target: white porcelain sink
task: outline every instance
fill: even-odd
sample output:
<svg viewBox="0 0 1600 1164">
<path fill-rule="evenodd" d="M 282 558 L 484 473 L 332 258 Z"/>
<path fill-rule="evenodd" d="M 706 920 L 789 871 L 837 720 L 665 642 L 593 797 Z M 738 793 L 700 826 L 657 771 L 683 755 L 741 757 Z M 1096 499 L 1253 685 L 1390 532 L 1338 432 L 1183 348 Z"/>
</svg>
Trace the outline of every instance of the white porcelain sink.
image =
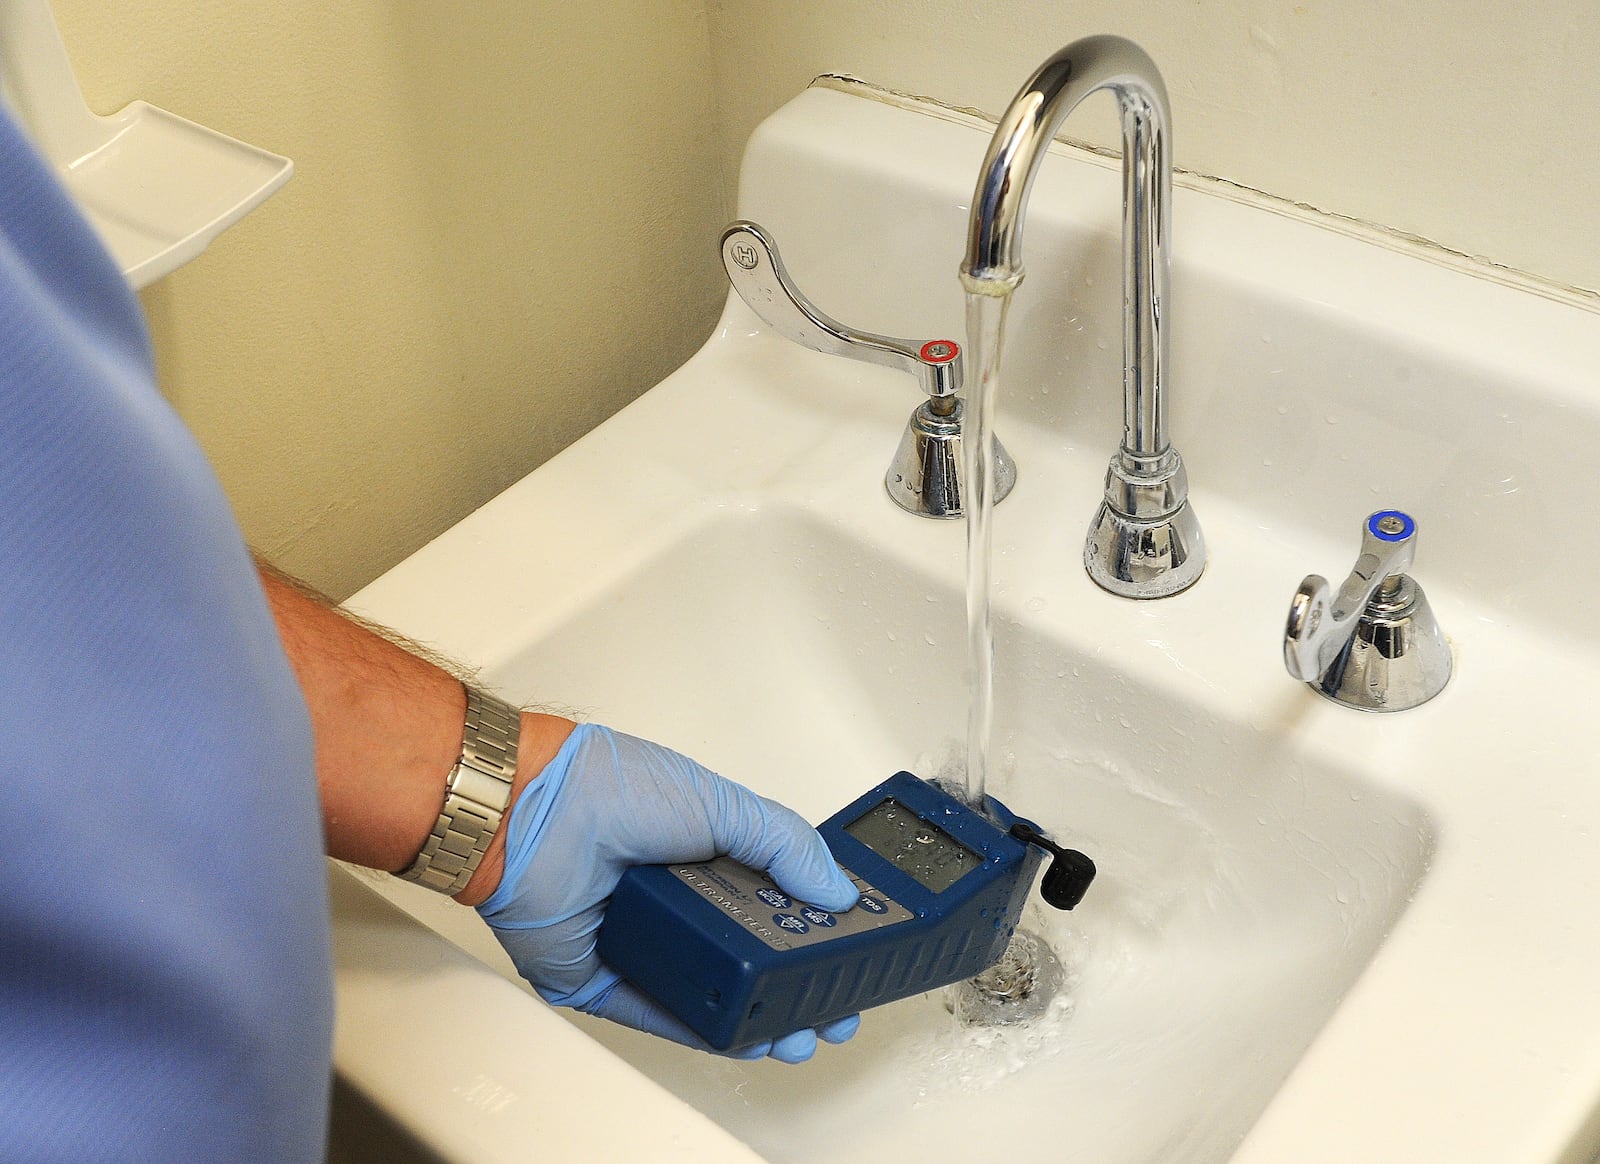
<svg viewBox="0 0 1600 1164">
<path fill-rule="evenodd" d="M 581 1018 L 566 1023 L 502 979 L 516 976 L 473 915 L 406 884 L 335 870 L 342 1075 L 438 1154 L 465 1160 L 518 1159 L 559 1139 L 565 1158 L 823 1161 L 1023 1158 L 1043 1152 L 1089 1161 L 1589 1161 L 1600 1139 L 1599 782 L 1585 725 L 1597 679 L 1600 615 L 1570 589 L 1600 566 L 1566 482 L 1600 440 L 1600 409 L 1587 381 L 1600 356 L 1600 319 L 1591 310 L 1186 184 L 1175 201 L 1173 426 L 1212 559 L 1193 590 L 1152 604 L 1110 598 L 1084 576 L 1080 546 L 1120 424 L 1116 170 L 1064 148 L 1039 175 L 1026 232 L 1028 272 L 1009 321 L 999 422 L 1020 480 L 996 516 L 998 794 L 1098 861 L 1102 874 L 1077 912 L 1033 918 L 1068 963 L 1071 985 L 1054 1012 L 1030 1031 L 964 1031 L 933 995 L 870 1012 L 859 1038 L 799 1068 L 719 1061 Z M 917 391 L 910 378 L 805 352 L 770 334 L 735 299 L 700 355 L 641 400 L 357 596 L 356 608 L 475 664 L 509 696 L 556 703 L 676 747 L 819 820 L 899 767 L 934 776 L 952 761 L 965 727 L 961 526 L 903 515 L 880 481 Z M 747 153 L 739 212 L 771 230 L 797 283 L 829 314 L 869 330 L 913 336 L 962 335 L 957 265 L 985 130 L 955 113 L 817 86 L 767 122 Z M 1422 530 L 1416 568 L 1457 654 L 1455 679 L 1434 703 L 1396 716 L 1365 715 L 1329 704 L 1284 673 L 1280 642 L 1288 601 L 1303 574 L 1348 571 L 1366 513 L 1393 504 L 1414 513 Z M 482 1031 L 439 1072 L 412 1067 L 455 1028 L 447 1016 L 481 991 Z"/>
</svg>

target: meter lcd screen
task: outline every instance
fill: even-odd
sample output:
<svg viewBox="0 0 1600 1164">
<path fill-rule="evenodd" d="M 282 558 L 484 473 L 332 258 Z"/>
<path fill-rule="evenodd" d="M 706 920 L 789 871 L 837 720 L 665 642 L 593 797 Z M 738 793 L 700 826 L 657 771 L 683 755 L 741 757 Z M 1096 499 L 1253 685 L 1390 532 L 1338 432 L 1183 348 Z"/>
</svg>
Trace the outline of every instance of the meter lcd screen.
<svg viewBox="0 0 1600 1164">
<path fill-rule="evenodd" d="M 942 830 L 927 823 L 897 801 L 890 797 L 844 827 L 845 831 L 931 891 L 940 892 L 950 888 L 962 875 L 982 865 L 981 858 Z"/>
</svg>

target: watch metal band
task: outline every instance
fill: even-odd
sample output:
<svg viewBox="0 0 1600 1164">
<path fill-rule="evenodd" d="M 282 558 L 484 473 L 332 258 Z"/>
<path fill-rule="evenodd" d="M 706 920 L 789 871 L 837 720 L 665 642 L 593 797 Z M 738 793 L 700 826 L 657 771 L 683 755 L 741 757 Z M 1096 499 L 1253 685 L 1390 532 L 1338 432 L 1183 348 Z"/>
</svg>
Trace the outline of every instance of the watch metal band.
<svg viewBox="0 0 1600 1164">
<path fill-rule="evenodd" d="M 469 686 L 461 757 L 447 778 L 444 805 L 415 863 L 399 876 L 449 896 L 462 891 L 475 871 L 509 804 L 515 770 L 521 713 L 508 703 Z"/>
</svg>

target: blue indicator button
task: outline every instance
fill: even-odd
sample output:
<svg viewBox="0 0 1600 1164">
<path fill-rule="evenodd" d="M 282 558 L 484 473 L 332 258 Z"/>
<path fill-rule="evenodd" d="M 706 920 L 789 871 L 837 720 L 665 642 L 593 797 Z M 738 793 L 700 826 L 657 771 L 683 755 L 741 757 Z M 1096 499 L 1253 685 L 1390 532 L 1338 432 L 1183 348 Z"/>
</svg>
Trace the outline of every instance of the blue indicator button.
<svg viewBox="0 0 1600 1164">
<path fill-rule="evenodd" d="M 1415 533 L 1416 524 L 1413 518 L 1399 510 L 1385 510 L 1371 514 L 1368 519 L 1367 528 L 1369 533 L 1380 540 L 1391 543 L 1405 541 Z"/>
<path fill-rule="evenodd" d="M 833 927 L 836 923 L 835 917 L 830 913 L 813 906 L 809 906 L 801 910 L 801 916 L 808 922 L 815 926 L 822 927 Z"/>
<path fill-rule="evenodd" d="M 782 913 L 774 915 L 773 921 L 780 928 L 796 934 L 805 934 L 810 928 L 806 922 L 792 914 Z"/>
<path fill-rule="evenodd" d="M 868 895 L 862 895 L 858 903 L 859 907 L 873 914 L 881 915 L 888 913 L 888 907 L 881 899 Z"/>
<path fill-rule="evenodd" d="M 762 902 L 775 909 L 788 909 L 792 904 L 792 900 L 786 895 L 777 889 L 768 887 L 756 891 L 756 895 Z"/>
</svg>

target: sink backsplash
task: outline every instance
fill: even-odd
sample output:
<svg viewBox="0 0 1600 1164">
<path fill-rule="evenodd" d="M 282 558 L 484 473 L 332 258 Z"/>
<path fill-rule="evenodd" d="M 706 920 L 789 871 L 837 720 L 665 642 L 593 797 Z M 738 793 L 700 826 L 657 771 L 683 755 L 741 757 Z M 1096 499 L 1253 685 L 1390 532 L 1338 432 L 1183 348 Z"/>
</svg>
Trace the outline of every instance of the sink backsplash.
<svg viewBox="0 0 1600 1164">
<path fill-rule="evenodd" d="M 1171 430 L 1187 464 L 1199 516 L 1220 502 L 1241 509 L 1266 538 L 1296 538 L 1301 569 L 1282 580 L 1285 604 L 1301 573 L 1343 574 L 1354 554 L 1359 519 L 1377 508 L 1400 506 L 1417 517 L 1422 531 L 1416 575 L 1430 591 L 1473 606 L 1473 616 L 1511 623 L 1560 620 L 1560 632 L 1600 649 L 1600 610 L 1563 603 L 1568 576 L 1600 570 L 1600 540 L 1578 533 L 1529 553 L 1539 518 L 1561 511 L 1575 467 L 1600 445 L 1600 395 L 1589 388 L 1600 346 L 1600 313 L 1581 303 L 1529 294 L 1440 261 L 1415 244 L 1382 254 L 1346 227 L 1199 193 L 1180 184 L 1174 199 L 1172 325 L 1173 363 Z M 966 339 L 958 275 L 972 190 L 958 175 L 977 172 L 989 131 L 962 114 L 920 118 L 914 131 L 884 103 L 886 134 L 803 144 L 786 136 L 781 112 L 750 147 L 772 155 L 746 167 L 740 213 L 770 228 L 796 281 L 831 315 L 886 334 Z M 1119 174 L 1110 161 L 1060 145 L 1036 180 L 1027 227 L 1027 271 L 1008 319 L 997 423 L 1039 425 L 1097 479 L 1121 427 Z M 1099 485 L 1062 501 L 1068 526 L 1087 525 Z M 827 181 L 815 180 L 804 150 L 827 151 Z M 899 379 L 859 373 L 870 391 L 894 391 Z M 1355 280 L 1357 254 L 1365 271 L 1387 264 L 1392 278 Z M 1230 248 L 1225 278 L 1202 248 Z M 813 92 L 816 98 L 865 104 L 853 93 Z M 1455 307 L 1447 315 L 1433 301 L 1446 288 Z M 1241 432 L 1252 455 L 1236 455 Z M 950 164 L 960 150 L 972 164 Z"/>
</svg>

